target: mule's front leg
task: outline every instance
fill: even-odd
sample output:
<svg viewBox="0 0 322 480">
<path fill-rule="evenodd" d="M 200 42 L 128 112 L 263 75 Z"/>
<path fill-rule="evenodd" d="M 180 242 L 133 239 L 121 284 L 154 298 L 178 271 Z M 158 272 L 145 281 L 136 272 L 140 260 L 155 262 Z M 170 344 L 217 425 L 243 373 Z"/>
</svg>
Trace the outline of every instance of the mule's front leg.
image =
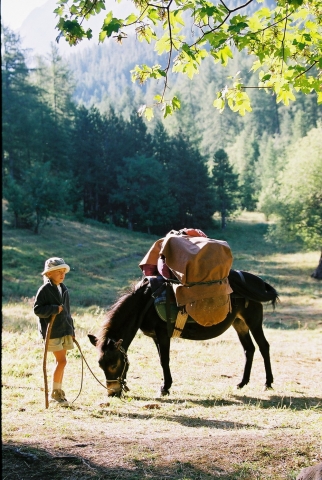
<svg viewBox="0 0 322 480">
<path fill-rule="evenodd" d="M 155 343 L 157 347 L 159 355 L 161 365 L 163 372 L 163 383 L 160 389 L 160 395 L 163 396 L 169 395 L 172 384 L 172 378 L 170 368 L 170 339 L 167 334 L 167 332 L 162 329 L 155 328 L 157 338 L 155 339 Z"/>
<path fill-rule="evenodd" d="M 237 388 L 241 389 L 242 388 L 249 383 L 253 360 L 255 349 L 254 344 L 252 349 L 248 347 L 247 350 L 244 346 L 245 362 L 244 370 L 242 380 L 237 386 Z"/>
<path fill-rule="evenodd" d="M 233 328 L 234 327 L 238 335 L 240 341 L 243 347 L 245 356 L 245 363 L 243 375 L 241 382 L 236 386 L 240 389 L 249 383 L 253 360 L 255 349 L 255 347 L 250 336 L 248 327 L 242 319 L 236 319 L 233 324 Z"/>
</svg>

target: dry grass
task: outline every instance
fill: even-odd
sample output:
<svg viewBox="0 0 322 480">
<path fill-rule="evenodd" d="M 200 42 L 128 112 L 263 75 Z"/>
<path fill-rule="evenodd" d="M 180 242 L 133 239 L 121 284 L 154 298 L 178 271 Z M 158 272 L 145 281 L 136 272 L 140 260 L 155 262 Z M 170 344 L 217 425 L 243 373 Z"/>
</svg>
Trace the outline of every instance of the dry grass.
<svg viewBox="0 0 322 480">
<path fill-rule="evenodd" d="M 58 253 L 55 247 L 62 234 L 53 223 L 38 238 L 28 232 L 4 230 L 4 280 L 2 350 L 2 406 L 3 478 L 8 480 L 49 479 L 178 480 L 293 480 L 302 468 L 322 461 L 321 433 L 322 429 L 322 319 L 321 282 L 311 279 L 309 275 L 317 265 L 318 253 L 276 249 L 264 242 L 265 225 L 249 217 L 238 222 L 224 234 L 234 253 L 234 267 L 258 274 L 274 285 L 280 293 L 281 301 L 275 312 L 265 306 L 265 334 L 270 343 L 275 390 L 263 391 L 265 376 L 262 359 L 257 348 L 250 384 L 240 391 L 234 387 L 241 379 L 244 360 L 242 349 L 233 328 L 217 339 L 201 342 L 194 342 L 176 339 L 171 343 L 171 366 L 174 383 L 169 398 L 156 398 L 162 375 L 155 346 L 149 338 L 138 334 L 129 348 L 130 369 L 127 377 L 130 391 L 124 399 L 107 399 L 104 391 L 85 366 L 82 391 L 77 399 L 81 384 L 82 362 L 77 348 L 70 353 L 63 387 L 70 401 L 76 399 L 70 408 L 45 407 L 42 364 L 43 348 L 36 331 L 36 319 L 32 311 L 33 296 L 38 286 L 44 257 L 60 254 L 72 265 L 69 281 L 78 342 L 93 372 L 103 383 L 103 375 L 97 364 L 96 353 L 86 336 L 88 332 L 97 332 L 107 307 L 122 288 L 135 279 L 139 272 L 137 264 L 154 239 L 148 236 L 112 229 L 102 229 L 63 220 L 64 243 Z M 53 365 L 53 355 L 48 355 L 48 377 Z M 214 238 L 219 238 L 218 232 L 206 232 Z"/>
<path fill-rule="evenodd" d="M 123 400 L 107 398 L 104 391 L 85 366 L 83 390 L 71 408 L 45 407 L 42 366 L 43 348 L 34 331 L 34 319 L 26 303 L 18 313 L 17 308 L 12 310 L 11 327 L 7 324 L 11 306 L 4 308 L 3 354 L 2 359 L 2 426 L 5 460 L 3 465 L 4 479 L 91 479 L 162 479 L 189 480 L 217 478 L 224 479 L 259 479 L 268 480 L 293 479 L 302 467 L 322 461 L 321 441 L 322 421 L 321 407 L 322 345 L 321 327 L 316 329 L 296 329 L 266 328 L 265 333 L 271 345 L 272 365 L 275 378 L 274 391 L 263 391 L 264 369 L 260 353 L 256 351 L 250 384 L 241 391 L 235 388 L 242 374 L 243 353 L 235 332 L 231 329 L 219 338 L 203 342 L 191 342 L 178 339 L 172 341 L 171 361 L 174 383 L 170 397 L 159 399 L 155 397 L 161 380 L 161 372 L 154 343 L 148 338 L 138 334 L 129 349 L 130 369 L 127 380 L 131 390 Z M 85 332 L 91 321 L 94 332 L 102 320 L 99 311 L 96 317 L 86 313 L 78 317 L 79 332 L 78 339 L 84 355 L 96 376 L 103 382 L 103 376 L 97 365 L 95 350 L 88 341 Z M 78 351 L 74 350 L 69 356 L 64 387 L 70 401 L 77 397 L 81 383 L 81 361 Z M 37 455 L 35 459 L 21 456 L 25 453 Z M 48 369 L 50 374 L 52 359 L 49 354 Z M 303 325 L 306 320 L 300 315 Z"/>
</svg>

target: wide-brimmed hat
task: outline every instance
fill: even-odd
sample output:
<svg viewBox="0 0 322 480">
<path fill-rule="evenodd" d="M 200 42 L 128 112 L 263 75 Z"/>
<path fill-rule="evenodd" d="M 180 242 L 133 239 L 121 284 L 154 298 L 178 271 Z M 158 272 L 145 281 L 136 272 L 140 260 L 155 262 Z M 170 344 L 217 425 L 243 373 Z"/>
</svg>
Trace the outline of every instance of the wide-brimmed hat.
<svg viewBox="0 0 322 480">
<path fill-rule="evenodd" d="M 41 275 L 43 275 L 49 272 L 60 269 L 66 269 L 66 273 L 70 272 L 70 267 L 65 262 L 62 258 L 57 257 L 53 257 L 46 260 L 44 270 Z"/>
</svg>

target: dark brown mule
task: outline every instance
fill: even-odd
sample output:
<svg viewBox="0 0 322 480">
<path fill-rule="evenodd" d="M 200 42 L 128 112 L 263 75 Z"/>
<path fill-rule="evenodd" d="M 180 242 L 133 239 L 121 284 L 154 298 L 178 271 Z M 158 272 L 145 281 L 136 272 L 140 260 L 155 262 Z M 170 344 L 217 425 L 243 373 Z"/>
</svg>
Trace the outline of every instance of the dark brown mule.
<svg viewBox="0 0 322 480">
<path fill-rule="evenodd" d="M 130 345 L 139 329 L 154 340 L 158 351 L 163 372 L 163 383 L 161 387 L 161 395 L 167 395 L 172 384 L 172 380 L 169 363 L 170 359 L 170 340 L 167 329 L 167 325 L 158 315 L 153 304 L 152 292 L 150 283 L 145 279 L 128 293 L 124 295 L 116 302 L 108 313 L 98 336 L 88 335 L 91 342 L 97 348 L 99 357 L 98 362 L 105 374 L 109 396 L 120 396 L 123 390 L 127 390 L 126 381 L 126 376 L 129 365 L 127 351 Z M 224 321 L 209 327 L 204 327 L 195 322 L 186 324 L 180 338 L 192 340 L 207 340 L 221 335 L 232 325 L 236 331 L 245 353 L 245 363 L 242 381 L 237 385 L 240 389 L 249 382 L 255 348 L 250 333 L 256 341 L 264 361 L 266 376 L 265 388 L 272 388 L 273 378 L 270 359 L 269 344 L 264 336 L 263 327 L 263 307 L 262 302 L 271 302 L 274 307 L 278 298 L 277 290 L 257 276 L 244 272 L 240 272 L 232 270 L 229 275 L 229 280 L 234 292 L 231 296 L 232 311 L 227 316 Z"/>
</svg>

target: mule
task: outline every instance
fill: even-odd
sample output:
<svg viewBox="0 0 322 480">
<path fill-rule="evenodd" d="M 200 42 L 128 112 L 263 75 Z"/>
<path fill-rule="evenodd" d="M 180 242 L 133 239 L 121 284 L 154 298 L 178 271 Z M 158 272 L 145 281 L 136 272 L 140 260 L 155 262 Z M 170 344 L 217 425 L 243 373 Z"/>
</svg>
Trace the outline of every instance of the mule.
<svg viewBox="0 0 322 480">
<path fill-rule="evenodd" d="M 146 335 L 152 338 L 157 348 L 163 373 L 163 382 L 160 389 L 160 396 L 169 395 L 172 382 L 172 378 L 169 364 L 170 360 L 170 339 L 168 331 L 167 323 L 160 318 L 155 308 L 152 294 L 151 283 L 145 278 L 135 286 L 131 287 L 130 291 L 119 298 L 109 311 L 105 320 L 101 326 L 98 336 L 88 334 L 89 340 L 96 348 L 98 352 L 98 362 L 105 375 L 108 396 L 116 396 L 120 397 L 123 391 L 127 391 L 126 378 L 129 366 L 127 351 L 139 329 Z M 259 277 L 250 273 L 231 270 L 228 278 L 234 293 L 230 294 L 231 298 L 231 311 L 223 321 L 212 326 L 205 327 L 195 322 L 185 324 L 181 335 L 182 339 L 197 340 L 208 340 L 219 336 L 232 326 L 236 331 L 244 351 L 245 357 L 243 376 L 237 387 L 241 388 L 249 383 L 255 348 L 250 333 L 256 341 L 264 361 L 266 375 L 265 388 L 272 389 L 273 377 L 270 358 L 269 344 L 265 337 L 263 330 L 263 302 L 270 302 L 274 308 L 278 298 L 278 294 L 274 288 Z"/>
</svg>

